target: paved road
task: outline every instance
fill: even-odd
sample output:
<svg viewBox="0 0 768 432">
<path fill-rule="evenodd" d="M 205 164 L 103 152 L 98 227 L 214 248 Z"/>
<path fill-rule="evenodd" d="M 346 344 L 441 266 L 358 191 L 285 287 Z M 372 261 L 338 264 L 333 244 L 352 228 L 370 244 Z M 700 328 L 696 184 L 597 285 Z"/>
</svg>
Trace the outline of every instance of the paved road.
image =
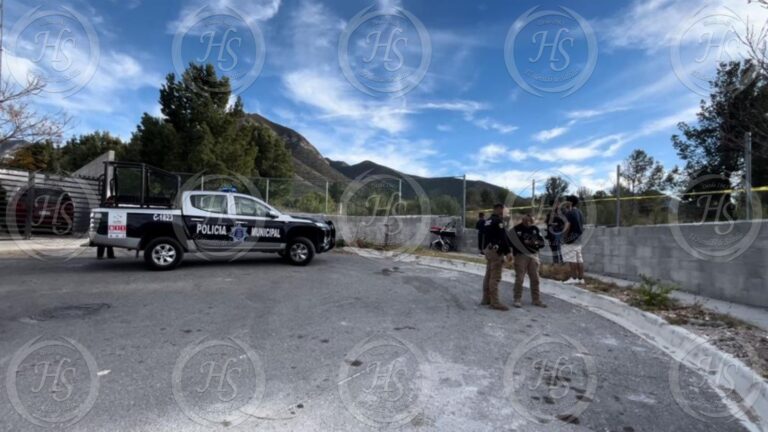
<svg viewBox="0 0 768 432">
<path fill-rule="evenodd" d="M 405 430 L 474 431 L 488 430 L 705 431 L 744 431 L 730 416 L 697 418 L 691 414 L 724 412 L 719 396 L 686 368 L 670 385 L 671 359 L 635 335 L 581 308 L 545 296 L 549 309 L 526 308 L 504 313 L 478 307 L 480 278 L 472 275 L 337 253 L 322 255 L 308 268 L 289 267 L 271 256 L 258 256 L 234 263 L 189 260 L 175 272 L 147 272 L 141 261 L 126 257 L 110 262 L 80 257 L 61 264 L 20 257 L 0 259 L 0 396 L 0 431 L 45 429 L 52 424 L 76 431 L 124 430 L 129 431 L 231 430 L 354 431 L 401 427 Z M 504 284 L 504 297 L 508 302 L 511 288 Z"/>
</svg>

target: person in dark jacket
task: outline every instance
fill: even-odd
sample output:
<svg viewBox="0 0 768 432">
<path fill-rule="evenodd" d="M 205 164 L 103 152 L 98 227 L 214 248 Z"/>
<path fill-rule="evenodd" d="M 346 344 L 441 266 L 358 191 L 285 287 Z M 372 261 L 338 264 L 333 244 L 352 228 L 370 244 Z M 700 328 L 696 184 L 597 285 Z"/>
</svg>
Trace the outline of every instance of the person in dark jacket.
<svg viewBox="0 0 768 432">
<path fill-rule="evenodd" d="M 547 241 L 552 254 L 552 260 L 554 264 L 563 264 L 564 262 L 561 248 L 562 242 L 562 237 L 565 226 L 565 217 L 562 213 L 560 201 L 555 200 L 551 210 L 547 215 L 545 221 L 547 227 L 546 238 Z"/>
<path fill-rule="evenodd" d="M 540 283 L 539 272 L 540 262 L 538 253 L 540 249 L 546 245 L 538 227 L 534 223 L 534 219 L 529 213 L 522 217 L 522 222 L 513 227 L 513 240 L 512 244 L 513 248 L 515 273 L 514 300 L 513 306 L 517 308 L 522 307 L 522 295 L 525 276 L 528 275 L 530 282 L 532 305 L 544 308 L 548 306 L 541 301 L 540 294 Z"/>
<path fill-rule="evenodd" d="M 97 259 L 101 260 L 104 258 L 105 250 L 108 259 L 115 259 L 114 247 L 110 246 L 97 246 Z M 106 207 L 114 207 L 114 197 L 110 196 L 112 197 L 107 198 L 103 205 Z"/>
<path fill-rule="evenodd" d="M 478 215 L 478 220 L 476 224 L 476 227 L 478 239 L 478 248 L 481 255 L 483 254 L 483 230 L 485 226 L 485 213 L 481 212 Z"/>
<path fill-rule="evenodd" d="M 487 305 L 492 309 L 504 311 L 510 310 L 507 306 L 500 302 L 499 297 L 499 289 L 505 257 L 511 253 L 510 242 L 503 219 L 505 208 L 504 204 L 496 204 L 493 210 L 493 214 L 485 221 L 485 225 L 483 229 L 483 249 L 487 263 L 483 286 L 483 294 L 481 305 Z"/>
<path fill-rule="evenodd" d="M 584 284 L 584 262 L 582 252 L 582 239 L 584 231 L 584 216 L 578 207 L 579 201 L 578 197 L 574 196 L 569 196 L 564 204 L 564 214 L 566 218 L 566 223 L 564 231 L 564 239 L 563 254 L 565 262 L 569 264 L 571 274 L 569 279 L 564 282 L 567 284 Z"/>
</svg>

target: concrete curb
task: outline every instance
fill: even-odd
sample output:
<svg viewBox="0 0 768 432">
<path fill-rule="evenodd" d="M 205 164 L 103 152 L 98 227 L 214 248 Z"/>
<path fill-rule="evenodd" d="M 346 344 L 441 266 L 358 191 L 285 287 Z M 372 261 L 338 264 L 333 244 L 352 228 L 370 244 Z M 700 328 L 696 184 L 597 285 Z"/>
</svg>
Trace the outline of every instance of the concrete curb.
<svg viewBox="0 0 768 432">
<path fill-rule="evenodd" d="M 657 316 L 632 307 L 616 299 L 587 291 L 577 287 L 543 279 L 540 287 L 543 293 L 584 308 L 614 322 L 635 334 L 669 355 L 675 360 L 700 373 L 721 396 L 734 417 L 738 418 L 745 427 L 754 431 L 768 431 L 768 382 L 739 360 L 709 344 L 707 340 L 680 327 L 674 326 Z M 393 258 L 399 261 L 456 271 L 460 271 L 484 276 L 485 266 L 481 264 L 444 258 L 426 257 L 408 254 L 371 251 L 349 248 L 344 248 L 361 255 L 373 258 Z M 719 365 L 717 372 L 729 373 L 728 377 L 732 382 L 734 392 L 740 397 L 741 401 L 736 401 L 728 398 L 720 387 L 723 383 L 717 381 L 721 374 L 711 374 L 711 369 L 706 369 L 701 365 L 714 365 Z M 692 408 L 681 402 L 682 396 L 677 394 L 675 399 L 684 411 L 694 414 Z M 507 282 L 514 282 L 513 272 L 504 271 L 503 280 Z M 670 368 L 670 383 L 676 369 Z M 674 386 L 671 387 L 674 395 Z"/>
</svg>

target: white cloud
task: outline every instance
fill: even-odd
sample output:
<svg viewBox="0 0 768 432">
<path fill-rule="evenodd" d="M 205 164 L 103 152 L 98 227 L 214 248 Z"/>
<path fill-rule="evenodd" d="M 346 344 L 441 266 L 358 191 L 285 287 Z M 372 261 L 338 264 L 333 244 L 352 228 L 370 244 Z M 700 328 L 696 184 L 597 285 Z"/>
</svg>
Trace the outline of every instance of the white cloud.
<svg viewBox="0 0 768 432">
<path fill-rule="evenodd" d="M 486 116 L 478 118 L 476 115 L 477 112 L 483 110 L 488 109 L 487 105 L 479 104 L 476 109 L 464 111 L 464 120 L 483 130 L 494 130 L 502 134 L 508 134 L 515 131 L 519 128 L 514 125 L 501 122 Z"/>
<path fill-rule="evenodd" d="M 596 22 L 595 26 L 609 46 L 622 48 L 641 49 L 654 52 L 668 48 L 679 41 L 685 44 L 696 44 L 701 43 L 702 32 L 690 31 L 692 26 L 700 25 L 707 26 L 707 32 L 728 32 L 728 26 L 710 25 L 716 21 L 723 21 L 723 17 L 734 15 L 743 21 L 731 29 L 741 32 L 746 29 L 742 24 L 748 21 L 755 23 L 765 22 L 768 17 L 768 12 L 758 4 L 744 0 L 635 0 L 631 5 L 618 13 L 615 17 Z M 704 21 L 710 13 L 714 15 L 709 24 Z M 716 39 L 721 35 L 712 34 Z"/>
<path fill-rule="evenodd" d="M 546 142 L 550 140 L 558 137 L 566 133 L 569 129 L 566 127 L 556 127 L 551 129 L 541 131 L 533 135 L 533 139 L 539 142 Z"/>
<path fill-rule="evenodd" d="M 416 106 L 418 108 L 450 111 L 461 112 L 470 115 L 480 110 L 488 109 L 487 105 L 475 101 L 457 100 L 459 101 L 435 102 L 430 102 L 422 103 Z"/>
<path fill-rule="evenodd" d="M 453 131 L 453 127 L 451 125 L 447 124 L 438 124 L 436 127 L 437 130 L 441 132 L 449 132 Z"/>
<path fill-rule="evenodd" d="M 517 149 L 513 149 L 509 151 L 509 157 L 512 161 L 516 161 L 517 162 L 525 160 L 529 157 L 528 153 Z"/>
<path fill-rule="evenodd" d="M 484 117 L 482 118 L 469 120 L 476 126 L 482 129 L 487 130 L 494 130 L 502 134 L 508 134 L 514 132 L 519 128 L 517 126 L 496 121 L 488 117 Z"/>
<path fill-rule="evenodd" d="M 196 17 L 201 10 L 220 12 L 233 11 L 239 15 L 249 25 L 269 20 L 277 14 L 281 5 L 281 0 L 251 0 L 247 1 L 227 0 L 210 0 L 206 2 L 193 1 L 182 8 L 177 18 L 167 24 L 167 30 L 168 34 L 184 33 L 193 28 L 197 21 Z"/>
<path fill-rule="evenodd" d="M 163 76 L 146 68 L 144 63 L 132 55 L 115 49 L 102 49 L 98 58 L 90 49 L 90 44 L 73 44 L 67 47 L 66 53 L 67 59 L 71 61 L 71 68 L 63 72 L 56 70 L 44 61 L 37 62 L 32 60 L 35 50 L 36 43 L 20 36 L 16 44 L 18 54 L 7 50 L 3 51 L 3 79 L 9 79 L 21 85 L 27 77 L 38 76 L 49 83 L 46 88 L 33 102 L 54 110 L 64 110 L 69 114 L 106 113 L 114 113 L 126 108 L 122 102 L 126 96 L 139 89 L 150 87 L 159 87 Z M 74 72 L 86 73 L 91 64 L 96 66 L 93 75 L 73 78 L 73 90 L 61 94 L 66 87 L 58 83 L 66 74 Z"/>
<path fill-rule="evenodd" d="M 604 116 L 604 115 L 616 112 L 625 111 L 629 108 L 626 107 L 605 107 L 597 109 L 587 109 L 571 111 L 565 114 L 567 118 L 575 121 L 592 119 L 598 117 Z"/>
<path fill-rule="evenodd" d="M 595 158 L 609 157 L 614 155 L 619 148 L 625 143 L 625 138 L 623 134 L 613 134 L 595 139 L 591 138 L 564 146 L 557 147 L 549 149 L 543 149 L 533 152 L 531 156 L 541 161 L 550 162 L 561 162 L 580 161 Z"/>
<path fill-rule="evenodd" d="M 496 161 L 503 156 L 508 153 L 508 149 L 504 146 L 499 144 L 491 143 L 481 148 L 477 156 L 478 162 L 483 163 L 489 162 Z"/>
<path fill-rule="evenodd" d="M 290 97 L 297 103 L 310 105 L 322 112 L 324 116 L 357 121 L 366 121 L 375 127 L 393 133 L 399 133 L 406 129 L 407 124 L 403 114 L 407 111 L 401 106 L 375 104 L 366 104 L 358 97 L 351 94 L 344 82 L 330 74 L 312 69 L 306 69 L 288 73 L 283 78 L 283 83 Z"/>
<path fill-rule="evenodd" d="M 329 71 L 313 68 L 288 72 L 283 77 L 283 83 L 288 95 L 298 104 L 309 105 L 320 111 L 322 118 L 345 120 L 359 122 L 364 121 L 363 125 L 369 125 L 392 134 L 404 132 L 409 126 L 407 115 L 430 110 L 445 111 L 473 112 L 483 105 L 473 101 L 440 101 L 416 103 L 410 106 L 406 99 L 394 99 L 382 101 L 373 101 L 351 88 L 343 81 Z"/>
<path fill-rule="evenodd" d="M 696 119 L 697 114 L 701 108 L 697 105 L 686 108 L 667 116 L 661 117 L 644 123 L 641 128 L 630 135 L 629 140 L 632 140 L 643 137 L 674 128 L 679 122 L 690 122 Z"/>
<path fill-rule="evenodd" d="M 354 164 L 368 160 L 397 170 L 407 174 L 422 176 L 433 176 L 442 174 L 432 168 L 434 156 L 438 154 L 431 140 L 417 140 L 413 141 L 402 138 L 390 137 L 379 137 L 367 131 L 354 128 L 336 128 L 330 132 L 311 127 L 301 131 L 303 135 L 319 149 L 323 155 L 333 160 L 342 160 L 350 164 Z"/>
<path fill-rule="evenodd" d="M 471 172 L 466 175 L 470 180 L 480 180 L 505 187 L 520 196 L 531 196 L 532 183 L 535 179 L 538 196 L 542 193 L 545 182 L 550 177 L 558 176 L 567 180 L 570 185 L 569 192 L 574 192 L 581 187 L 585 187 L 593 191 L 609 189 L 612 185 L 611 170 L 610 165 L 603 164 L 598 167 L 568 164 L 540 170 L 484 170 L 480 172 Z"/>
</svg>

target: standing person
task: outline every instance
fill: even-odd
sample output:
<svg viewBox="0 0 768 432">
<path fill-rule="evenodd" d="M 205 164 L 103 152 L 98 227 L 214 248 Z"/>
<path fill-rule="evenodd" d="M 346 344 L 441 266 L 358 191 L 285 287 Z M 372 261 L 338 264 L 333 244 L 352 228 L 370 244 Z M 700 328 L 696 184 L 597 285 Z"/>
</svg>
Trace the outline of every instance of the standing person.
<svg viewBox="0 0 768 432">
<path fill-rule="evenodd" d="M 563 232 L 565 225 L 565 219 L 561 209 L 561 205 L 559 201 L 555 200 L 552 205 L 551 211 L 547 214 L 545 222 L 547 227 L 546 240 L 547 238 L 552 255 L 553 264 L 563 264 L 564 262 L 561 249 Z"/>
<path fill-rule="evenodd" d="M 103 259 L 105 250 L 106 248 L 107 258 L 110 259 L 115 259 L 115 256 L 113 247 L 109 246 L 97 246 L 97 259 Z"/>
<path fill-rule="evenodd" d="M 563 254 L 565 262 L 569 264 L 570 268 L 570 277 L 564 283 L 573 284 L 581 284 L 585 283 L 584 276 L 584 266 L 582 250 L 582 237 L 584 229 L 584 222 L 583 215 L 578 207 L 579 201 L 578 197 L 574 196 L 570 196 L 566 198 L 564 213 L 566 220 L 564 232 L 564 241 Z"/>
<path fill-rule="evenodd" d="M 523 284 L 526 275 L 528 275 L 530 282 L 532 305 L 539 307 L 545 308 L 548 306 L 542 302 L 540 296 L 540 282 L 539 273 L 540 261 L 538 253 L 540 249 L 544 247 L 545 243 L 544 239 L 540 233 L 539 229 L 535 224 L 534 218 L 529 214 L 524 214 L 521 222 L 513 227 L 514 236 L 513 241 L 514 266 L 515 270 L 514 301 L 513 306 L 517 308 L 522 308 L 522 302 Z"/>
<path fill-rule="evenodd" d="M 493 210 L 493 214 L 485 221 L 485 225 L 483 229 L 484 237 L 483 250 L 487 263 L 485 275 L 483 283 L 483 297 L 480 305 L 488 305 L 491 309 L 503 311 L 508 311 L 509 307 L 500 302 L 499 297 L 499 284 L 501 280 L 503 265 L 505 257 L 511 252 L 510 244 L 503 220 L 505 208 L 504 204 L 495 204 Z"/>
<path fill-rule="evenodd" d="M 97 259 L 102 260 L 104 257 L 105 248 L 106 250 L 108 260 L 109 259 L 115 259 L 114 250 L 112 246 L 97 246 Z M 104 207 L 114 207 L 114 196 L 109 196 L 104 203 Z"/>
<path fill-rule="evenodd" d="M 478 215 L 478 220 L 476 224 L 478 247 L 480 255 L 483 255 L 483 232 L 485 225 L 486 220 L 485 219 L 485 213 L 481 211 Z"/>
</svg>

